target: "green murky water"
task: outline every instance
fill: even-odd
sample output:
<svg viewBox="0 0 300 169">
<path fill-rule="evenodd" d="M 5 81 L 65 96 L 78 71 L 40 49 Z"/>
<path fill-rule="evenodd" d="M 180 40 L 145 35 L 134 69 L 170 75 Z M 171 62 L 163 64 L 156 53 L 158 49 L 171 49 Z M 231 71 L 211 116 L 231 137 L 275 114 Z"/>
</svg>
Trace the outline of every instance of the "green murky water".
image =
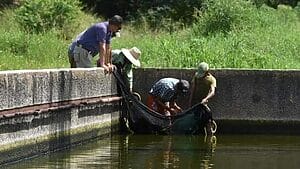
<svg viewBox="0 0 300 169">
<path fill-rule="evenodd" d="M 300 169 L 300 136 L 283 136 L 273 135 L 269 136 L 263 135 L 224 135 L 208 138 L 201 136 L 172 136 L 150 135 L 115 135 L 110 138 L 93 140 L 89 142 L 64 150 L 35 158 L 24 160 L 12 165 L 6 166 L 6 168 L 39 169 L 47 168 L 54 168 L 91 169 L 95 168 L 104 169 L 166 169 L 173 168 L 192 169 L 201 168 L 206 169 L 210 168 L 215 169 Z"/>
</svg>

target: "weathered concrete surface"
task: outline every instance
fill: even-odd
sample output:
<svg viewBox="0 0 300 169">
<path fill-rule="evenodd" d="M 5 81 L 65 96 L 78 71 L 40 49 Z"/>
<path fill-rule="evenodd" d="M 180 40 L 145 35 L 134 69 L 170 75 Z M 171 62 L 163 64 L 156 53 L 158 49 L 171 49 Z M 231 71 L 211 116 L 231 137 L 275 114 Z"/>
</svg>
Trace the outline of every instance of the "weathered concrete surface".
<svg viewBox="0 0 300 169">
<path fill-rule="evenodd" d="M 114 78 L 112 75 L 105 75 L 102 69 L 93 68 L 85 69 L 81 69 L 56 69 L 34 70 L 0 71 L 0 110 L 9 109 L 19 107 L 28 106 L 52 102 L 57 102 L 61 101 L 103 96 L 108 95 L 113 95 L 117 93 Z"/>
<path fill-rule="evenodd" d="M 77 143 L 80 143 L 89 139 L 110 134 L 118 131 L 119 123 L 119 105 L 115 103 L 97 104 L 91 104 L 78 106 L 68 109 L 59 109 L 47 112 L 18 115 L 11 117 L 0 119 L 0 165 L 9 162 L 15 161 L 19 159 L 32 156 L 37 154 L 49 152 L 68 147 Z"/>
<path fill-rule="evenodd" d="M 36 70 L 8 71 L 0 72 L 0 165 L 8 162 L 12 162 L 25 157 L 29 157 L 41 153 L 45 153 L 51 151 L 55 151 L 92 138 L 111 134 L 119 130 L 119 117 L 120 111 L 119 100 L 113 99 L 117 94 L 116 82 L 113 75 L 105 75 L 103 69 L 99 68 L 94 68 L 90 69 L 69 69 L 47 70 Z"/>
<path fill-rule="evenodd" d="M 59 103 L 88 98 L 103 98 L 117 95 L 116 81 L 112 75 L 105 75 L 102 69 L 92 68 L 90 69 L 75 69 L 8 71 L 0 72 L 0 165 L 11 161 L 41 153 L 52 151 L 72 145 L 90 138 L 110 134 L 118 129 L 120 109 L 118 101 L 84 103 L 56 109 L 49 108 L 49 111 L 32 110 L 26 113 L 19 111 L 8 115 L 4 113 L 16 108 L 37 106 L 52 103 L 59 106 Z M 218 133 L 251 133 L 258 131 L 257 133 L 281 133 L 283 128 L 288 129 L 286 133 L 300 134 L 300 70 L 245 70 L 224 69 L 211 71 L 217 79 L 217 88 L 216 95 L 209 103 L 219 127 Z M 144 102 L 147 93 L 154 82 L 164 77 L 172 77 L 185 79 L 190 81 L 195 71 L 194 69 L 148 69 L 134 69 L 134 90 L 140 93 Z M 187 109 L 187 103 L 188 97 L 180 99 L 180 104 Z"/>
<path fill-rule="evenodd" d="M 214 98 L 210 100 L 209 106 L 212 109 L 214 118 L 220 122 L 223 120 L 230 121 L 247 121 L 251 120 L 266 121 L 274 121 L 274 125 L 279 124 L 278 121 L 285 123 L 290 121 L 289 125 L 293 124 L 292 127 L 300 126 L 297 122 L 300 122 L 300 70 L 250 70 L 228 69 L 216 69 L 211 71 L 217 80 L 217 85 L 216 94 Z M 170 77 L 186 79 L 191 82 L 192 76 L 194 75 L 195 69 L 159 69 L 150 68 L 146 69 L 134 69 L 134 90 L 140 93 L 144 102 L 147 94 L 154 82 L 164 77 Z M 187 98 L 180 98 L 180 102 L 183 107 L 187 109 Z"/>
</svg>

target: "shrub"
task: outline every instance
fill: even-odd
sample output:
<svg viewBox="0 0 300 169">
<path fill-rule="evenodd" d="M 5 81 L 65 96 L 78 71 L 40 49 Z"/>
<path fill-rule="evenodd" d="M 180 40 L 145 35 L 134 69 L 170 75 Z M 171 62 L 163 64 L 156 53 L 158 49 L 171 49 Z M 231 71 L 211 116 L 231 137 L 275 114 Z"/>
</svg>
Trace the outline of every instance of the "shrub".
<svg viewBox="0 0 300 169">
<path fill-rule="evenodd" d="M 202 9 L 201 10 L 202 14 L 199 18 L 197 23 L 195 23 L 194 32 L 196 35 L 199 34 L 208 35 L 210 34 L 221 33 L 225 34 L 238 27 L 243 23 L 249 21 L 249 15 L 248 17 L 249 11 L 254 7 L 250 2 L 242 0 L 237 0 L 233 1 L 229 0 L 220 0 L 216 1 L 212 0 L 206 0 L 203 5 Z"/>
<path fill-rule="evenodd" d="M 194 15 L 195 11 L 201 8 L 202 2 L 204 0 L 184 0 L 178 1 L 166 0 L 161 1 L 154 1 L 156 2 L 148 1 L 141 1 L 141 4 L 138 10 L 129 12 L 130 18 L 132 17 L 136 22 L 138 27 L 145 27 L 149 28 L 153 31 L 163 31 L 174 32 L 192 24 L 196 19 Z M 141 22 L 144 25 L 140 25 Z"/>
<path fill-rule="evenodd" d="M 78 0 L 26 0 L 22 6 L 16 11 L 16 16 L 17 20 L 24 29 L 29 32 L 43 32 L 50 29 L 55 28 L 60 28 L 64 25 L 70 23 L 76 16 L 80 9 Z"/>
</svg>

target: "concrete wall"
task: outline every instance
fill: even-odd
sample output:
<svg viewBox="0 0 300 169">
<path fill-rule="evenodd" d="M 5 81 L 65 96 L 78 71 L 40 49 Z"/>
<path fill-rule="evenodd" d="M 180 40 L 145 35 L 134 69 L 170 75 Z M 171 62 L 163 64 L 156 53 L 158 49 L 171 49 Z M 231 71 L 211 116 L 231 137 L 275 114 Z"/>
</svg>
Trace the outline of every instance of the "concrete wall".
<svg viewBox="0 0 300 169">
<path fill-rule="evenodd" d="M 209 106 L 212 109 L 214 118 L 219 122 L 226 121 L 234 122 L 235 121 L 271 121 L 275 122 L 274 125 L 277 125 L 288 122 L 292 122 L 287 125 L 292 126 L 292 133 L 300 133 L 296 127 L 300 127 L 299 123 L 300 121 L 300 70 L 250 70 L 228 69 L 219 69 L 215 70 L 211 70 L 212 74 L 217 78 L 217 85 L 216 94 L 214 98 L 210 100 Z M 195 71 L 194 69 L 150 69 L 135 69 L 134 74 L 134 90 L 141 94 L 144 102 L 147 93 L 150 89 L 154 82 L 164 77 L 172 77 L 185 79 L 191 82 L 192 77 Z M 179 103 L 185 108 L 187 108 L 187 98 L 179 98 Z M 231 133 L 235 132 L 236 130 L 248 132 L 247 130 L 241 129 L 228 129 L 227 131 Z M 270 130 L 278 130 L 279 127 L 270 125 Z M 256 122 L 252 125 L 258 125 Z M 229 124 L 228 122 L 226 128 Z M 248 126 L 243 126 L 247 128 Z"/>
<path fill-rule="evenodd" d="M 0 72 L 0 165 L 9 162 L 22 158 L 63 148 L 83 141 L 90 138 L 109 134 L 118 130 L 120 109 L 117 94 L 116 82 L 113 75 L 105 75 L 102 68 L 93 68 L 89 69 L 71 69 L 6 71 Z M 224 69 L 211 71 L 217 79 L 217 86 L 216 95 L 209 103 L 219 127 L 218 133 L 241 133 L 246 134 L 254 131 L 262 133 L 282 133 L 283 128 L 289 134 L 300 134 L 300 70 L 245 70 Z M 134 90 L 141 94 L 143 101 L 154 82 L 164 77 L 172 77 L 185 79 L 191 81 L 195 69 L 155 69 L 134 69 Z M 182 107 L 187 109 L 187 103 L 188 97 L 184 98 L 179 98 L 179 102 Z"/>
<path fill-rule="evenodd" d="M 117 95 L 116 81 L 112 75 L 105 75 L 102 69 L 69 69 L 47 70 L 9 71 L 0 72 L 0 155 L 0 165 L 5 163 L 14 161 L 25 157 L 29 157 L 41 153 L 53 151 L 73 145 L 95 137 L 109 135 L 119 129 L 119 115 L 120 111 L 119 102 Z"/>
<path fill-rule="evenodd" d="M 113 76 L 111 75 L 105 75 L 102 69 L 91 68 L 89 69 L 62 69 L 30 70 L 6 71 L 0 72 L 0 110 L 35 105 L 39 104 L 84 98 L 96 97 L 117 94 Z"/>
</svg>

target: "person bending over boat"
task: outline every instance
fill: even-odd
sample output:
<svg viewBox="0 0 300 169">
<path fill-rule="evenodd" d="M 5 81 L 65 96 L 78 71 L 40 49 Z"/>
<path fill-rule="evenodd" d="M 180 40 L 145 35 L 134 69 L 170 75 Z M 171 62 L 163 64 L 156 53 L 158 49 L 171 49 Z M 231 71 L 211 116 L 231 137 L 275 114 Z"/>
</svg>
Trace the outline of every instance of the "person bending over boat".
<svg viewBox="0 0 300 169">
<path fill-rule="evenodd" d="M 187 93 L 189 89 L 189 82 L 185 80 L 181 80 L 174 78 L 163 78 L 156 82 L 153 86 L 149 92 L 149 94 L 147 100 L 147 106 L 153 110 L 159 113 L 163 114 L 167 116 L 174 115 L 177 113 L 182 111 L 182 109 L 177 105 L 175 100 L 176 100 L 179 95 L 182 95 Z"/>
<path fill-rule="evenodd" d="M 191 93 L 190 97 L 189 104 L 190 107 L 200 102 L 202 104 L 206 106 L 209 111 L 209 121 L 206 127 L 207 134 L 212 134 L 212 132 L 213 132 L 211 128 L 213 121 L 211 112 L 208 106 L 207 107 L 208 101 L 208 100 L 212 98 L 215 94 L 216 82 L 216 78 L 210 73 L 209 72 L 209 66 L 206 62 L 201 62 L 198 67 L 197 71 L 194 76 L 191 83 Z"/>
</svg>

